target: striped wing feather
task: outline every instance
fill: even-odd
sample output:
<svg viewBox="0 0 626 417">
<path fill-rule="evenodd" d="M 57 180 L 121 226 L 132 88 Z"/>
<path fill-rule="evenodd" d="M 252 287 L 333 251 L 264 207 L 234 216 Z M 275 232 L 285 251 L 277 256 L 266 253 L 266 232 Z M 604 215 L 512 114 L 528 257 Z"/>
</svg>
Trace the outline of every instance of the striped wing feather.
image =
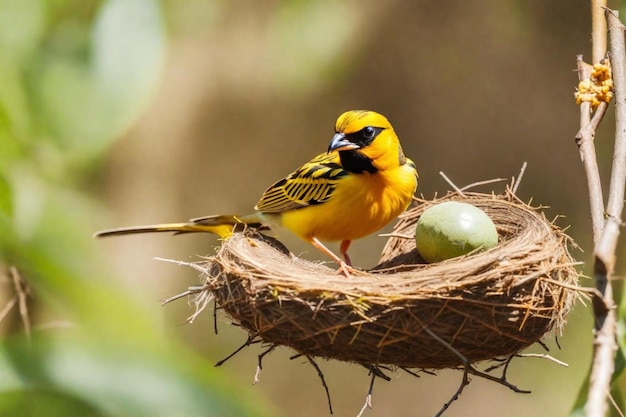
<svg viewBox="0 0 626 417">
<path fill-rule="evenodd" d="M 348 173 L 341 166 L 337 152 L 329 154 L 320 154 L 285 178 L 275 183 L 266 190 L 255 208 L 263 213 L 279 213 L 325 202 L 330 199 L 339 179 Z"/>
</svg>

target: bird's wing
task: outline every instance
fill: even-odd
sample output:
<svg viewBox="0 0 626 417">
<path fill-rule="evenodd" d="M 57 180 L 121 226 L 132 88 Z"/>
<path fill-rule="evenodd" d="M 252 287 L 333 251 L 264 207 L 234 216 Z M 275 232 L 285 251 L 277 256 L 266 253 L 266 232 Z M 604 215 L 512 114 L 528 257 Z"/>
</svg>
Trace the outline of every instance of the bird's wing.
<svg viewBox="0 0 626 417">
<path fill-rule="evenodd" d="M 349 173 L 342 168 L 337 152 L 328 154 L 324 153 L 319 155 L 283 179 L 270 186 L 264 193 L 255 208 L 263 213 L 279 213 L 325 202 L 330 198 L 340 178 Z"/>
</svg>

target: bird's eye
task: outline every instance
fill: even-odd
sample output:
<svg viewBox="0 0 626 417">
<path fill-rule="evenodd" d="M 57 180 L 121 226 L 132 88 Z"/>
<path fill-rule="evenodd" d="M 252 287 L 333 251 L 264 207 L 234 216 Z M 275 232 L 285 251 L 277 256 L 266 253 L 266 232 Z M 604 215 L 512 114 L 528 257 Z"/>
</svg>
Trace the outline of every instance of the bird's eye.
<svg viewBox="0 0 626 417">
<path fill-rule="evenodd" d="M 375 137 L 376 133 L 376 129 L 370 126 L 368 126 L 363 129 L 363 136 L 367 139 L 372 139 Z"/>
</svg>

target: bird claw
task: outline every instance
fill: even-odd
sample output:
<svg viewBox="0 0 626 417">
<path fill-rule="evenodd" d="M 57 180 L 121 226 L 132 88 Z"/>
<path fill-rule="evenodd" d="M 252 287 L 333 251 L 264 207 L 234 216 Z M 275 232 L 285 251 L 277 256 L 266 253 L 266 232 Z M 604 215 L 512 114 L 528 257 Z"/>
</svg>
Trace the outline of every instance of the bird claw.
<svg viewBox="0 0 626 417">
<path fill-rule="evenodd" d="M 336 272 L 338 273 L 336 274 L 341 274 L 345 275 L 346 278 L 351 278 L 351 273 L 356 273 L 357 271 L 356 269 L 344 262 L 339 263 L 339 267 Z"/>
</svg>

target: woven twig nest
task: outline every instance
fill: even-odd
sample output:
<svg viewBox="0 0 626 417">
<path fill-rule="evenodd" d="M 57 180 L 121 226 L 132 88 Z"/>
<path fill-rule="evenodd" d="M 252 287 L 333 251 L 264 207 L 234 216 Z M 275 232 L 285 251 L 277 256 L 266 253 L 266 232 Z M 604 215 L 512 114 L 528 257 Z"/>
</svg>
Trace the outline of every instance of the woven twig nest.
<svg viewBox="0 0 626 417">
<path fill-rule="evenodd" d="M 334 264 L 326 265 L 303 260 L 292 255 L 277 241 L 250 230 L 236 234 L 224 242 L 217 254 L 205 266 L 205 294 L 215 298 L 231 318 L 254 337 L 270 344 L 287 346 L 304 355 L 354 362 L 368 366 L 387 365 L 409 368 L 437 369 L 462 366 L 470 363 L 513 355 L 537 341 L 553 329 L 561 329 L 577 295 L 577 274 L 574 261 L 568 252 L 569 238 L 538 211 L 508 192 L 499 196 L 475 193 L 452 193 L 434 200 L 421 200 L 401 217 L 385 247 L 379 265 L 370 271 L 347 278 L 336 273 Z M 499 236 L 499 245 L 487 251 L 432 264 L 423 264 L 416 252 L 413 238 L 416 222 L 425 209 L 434 204 L 450 200 L 467 202 L 484 210 L 495 223 Z"/>
</svg>

